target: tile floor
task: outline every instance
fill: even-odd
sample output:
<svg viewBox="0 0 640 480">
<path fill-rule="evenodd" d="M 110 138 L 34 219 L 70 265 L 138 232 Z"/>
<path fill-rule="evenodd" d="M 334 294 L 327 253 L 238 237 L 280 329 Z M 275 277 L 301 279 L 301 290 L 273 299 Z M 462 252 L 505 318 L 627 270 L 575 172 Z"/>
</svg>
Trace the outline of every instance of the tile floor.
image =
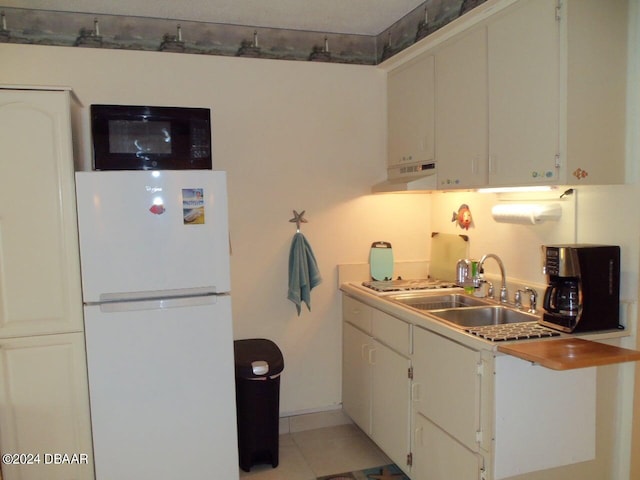
<svg viewBox="0 0 640 480">
<path fill-rule="evenodd" d="M 257 465 L 251 468 L 250 472 L 240 471 L 240 478 L 251 480 L 313 480 L 321 476 L 362 469 L 392 463 L 386 455 L 360 430 L 354 424 L 346 424 L 290 433 L 280 435 L 279 446 L 279 466 L 275 469 L 268 465 Z"/>
</svg>

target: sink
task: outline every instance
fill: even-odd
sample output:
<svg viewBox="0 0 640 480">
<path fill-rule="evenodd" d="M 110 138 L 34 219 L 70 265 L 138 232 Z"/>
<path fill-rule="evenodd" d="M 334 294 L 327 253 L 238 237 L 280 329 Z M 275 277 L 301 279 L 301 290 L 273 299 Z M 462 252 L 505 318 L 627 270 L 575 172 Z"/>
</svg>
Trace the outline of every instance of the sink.
<svg viewBox="0 0 640 480">
<path fill-rule="evenodd" d="M 498 305 L 489 306 L 485 305 L 480 307 L 460 308 L 446 309 L 431 311 L 430 314 L 444 321 L 463 328 L 529 322 L 535 322 L 539 319 L 536 315 Z"/>
<path fill-rule="evenodd" d="M 491 300 L 475 297 L 461 293 L 403 293 L 387 297 L 393 301 L 419 311 L 427 311 L 432 316 L 455 327 L 464 329 L 489 326 L 523 323 L 538 322 L 538 316 L 533 314 L 503 305 Z"/>
<path fill-rule="evenodd" d="M 488 306 L 487 302 L 478 298 L 467 295 L 455 293 L 449 294 L 404 294 L 390 297 L 395 301 L 419 310 L 436 310 L 456 308 L 461 308 L 479 306 Z"/>
</svg>

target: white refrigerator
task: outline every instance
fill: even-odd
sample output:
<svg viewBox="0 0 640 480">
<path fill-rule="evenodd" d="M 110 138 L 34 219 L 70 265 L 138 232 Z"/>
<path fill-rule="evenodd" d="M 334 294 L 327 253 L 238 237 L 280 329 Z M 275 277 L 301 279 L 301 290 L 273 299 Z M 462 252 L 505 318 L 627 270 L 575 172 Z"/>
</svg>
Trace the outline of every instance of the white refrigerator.
<svg viewBox="0 0 640 480">
<path fill-rule="evenodd" d="M 185 170 L 181 171 L 105 171 L 76 173 L 76 183 L 90 401 L 96 476 L 97 480 L 134 479 L 173 480 L 177 478 L 200 479 L 235 479 L 239 477 L 237 443 L 232 323 L 231 310 L 226 176 L 224 172 Z"/>
</svg>

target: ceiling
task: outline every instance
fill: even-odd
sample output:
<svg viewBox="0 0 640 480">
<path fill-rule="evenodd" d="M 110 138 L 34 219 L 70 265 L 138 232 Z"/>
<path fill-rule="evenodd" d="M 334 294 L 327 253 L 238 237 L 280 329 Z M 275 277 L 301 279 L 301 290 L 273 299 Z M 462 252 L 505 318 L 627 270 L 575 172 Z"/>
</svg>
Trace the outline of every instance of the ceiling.
<svg viewBox="0 0 640 480">
<path fill-rule="evenodd" d="M 361 35 L 378 35 L 424 2 L 425 0 L 213 0 L 30 0 L 0 0 L 0 4 L 9 7 L 84 13 L 135 16 L 239 25 Z M 431 4 L 442 3 L 446 0 L 427 0 Z"/>
</svg>

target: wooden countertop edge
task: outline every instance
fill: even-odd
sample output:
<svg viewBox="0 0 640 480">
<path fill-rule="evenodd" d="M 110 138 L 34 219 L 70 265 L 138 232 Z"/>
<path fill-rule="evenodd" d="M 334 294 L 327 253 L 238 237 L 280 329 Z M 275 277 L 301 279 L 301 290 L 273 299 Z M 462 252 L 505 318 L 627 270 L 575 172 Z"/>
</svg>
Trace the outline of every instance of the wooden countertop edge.
<svg viewBox="0 0 640 480">
<path fill-rule="evenodd" d="M 583 339 L 573 338 L 566 338 L 557 340 L 548 340 L 499 345 L 497 351 L 525 360 L 533 362 L 550 369 L 557 370 L 566 370 L 614 364 L 632 361 L 640 361 L 640 351 L 623 348 Z"/>
</svg>

